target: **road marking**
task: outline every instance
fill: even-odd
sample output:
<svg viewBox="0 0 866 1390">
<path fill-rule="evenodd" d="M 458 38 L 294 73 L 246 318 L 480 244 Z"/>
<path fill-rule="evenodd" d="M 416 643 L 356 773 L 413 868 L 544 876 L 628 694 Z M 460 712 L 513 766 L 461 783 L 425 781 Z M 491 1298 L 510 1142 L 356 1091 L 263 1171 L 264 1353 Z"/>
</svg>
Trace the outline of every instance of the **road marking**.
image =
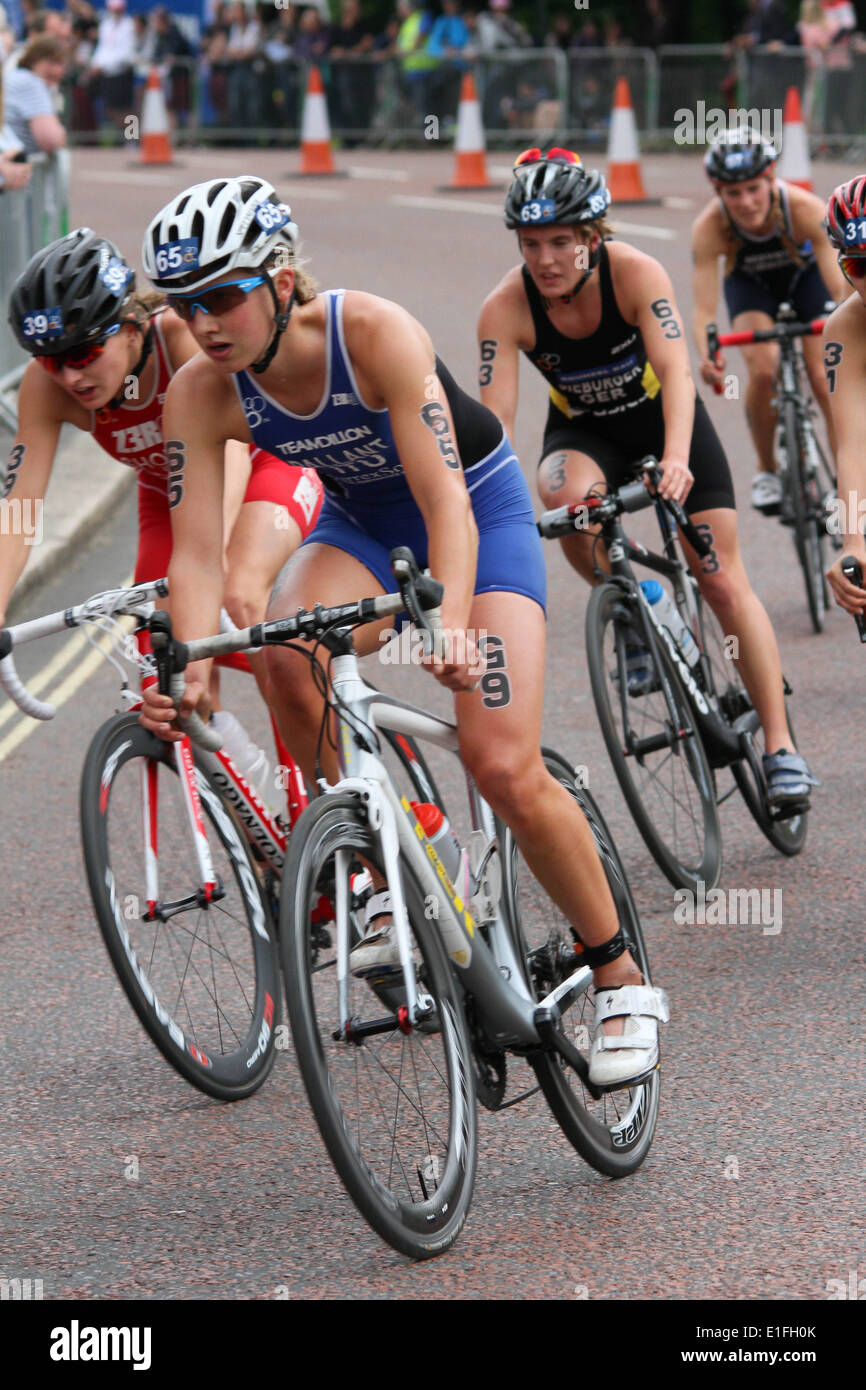
<svg viewBox="0 0 866 1390">
<path fill-rule="evenodd" d="M 102 662 L 104 653 L 112 648 L 115 640 L 112 635 L 106 634 L 97 641 L 95 650 L 91 650 L 51 695 L 51 701 L 58 709 L 63 706 L 88 679 Z M 14 727 L 0 742 L 0 763 L 36 730 L 43 721 L 34 720 L 29 716 L 23 715 L 20 723 Z"/>
<path fill-rule="evenodd" d="M 350 166 L 348 172 L 350 177 L 358 179 L 372 179 L 388 181 L 404 182 L 409 180 L 410 176 L 407 171 L 395 169 L 388 169 L 366 166 Z"/>
<path fill-rule="evenodd" d="M 473 212 L 503 218 L 503 210 L 499 203 L 491 204 L 475 201 L 443 197 L 438 198 L 410 195 L 392 195 L 389 200 L 393 205 L 431 210 Z"/>
<path fill-rule="evenodd" d="M 662 201 L 663 205 L 672 209 L 691 209 L 694 205 L 694 199 L 690 198 L 671 195 L 663 198 Z"/>
<path fill-rule="evenodd" d="M 484 203 L 477 201 L 443 197 L 439 198 L 410 195 L 391 195 L 389 202 L 394 205 L 429 210 L 467 212 L 503 218 L 503 210 L 499 203 Z M 620 221 L 614 212 L 612 220 L 617 228 L 631 235 L 661 240 L 674 240 L 677 234 L 671 229 L 653 225 Z"/>
<path fill-rule="evenodd" d="M 620 220 L 613 211 L 611 215 L 611 220 L 616 230 L 625 232 L 630 235 L 639 236 L 660 240 L 672 240 L 676 238 L 677 233 L 670 229 L 648 224 L 633 223 Z"/>
<path fill-rule="evenodd" d="M 182 181 L 177 173 L 167 173 L 144 169 L 113 170 L 87 169 L 75 170 L 75 180 L 83 179 L 99 183 L 147 185 L 170 187 L 176 187 Z"/>
</svg>

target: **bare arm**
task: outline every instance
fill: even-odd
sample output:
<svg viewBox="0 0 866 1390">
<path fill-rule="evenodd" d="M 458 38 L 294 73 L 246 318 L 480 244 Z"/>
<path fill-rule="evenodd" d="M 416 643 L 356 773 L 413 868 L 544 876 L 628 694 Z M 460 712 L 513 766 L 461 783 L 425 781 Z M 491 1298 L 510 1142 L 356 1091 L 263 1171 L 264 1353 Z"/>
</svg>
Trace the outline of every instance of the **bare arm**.
<svg viewBox="0 0 866 1390">
<path fill-rule="evenodd" d="M 513 437 L 518 399 L 519 365 L 519 348 L 513 320 L 503 286 L 499 286 L 484 302 L 478 321 L 477 333 L 480 353 L 479 372 L 480 399 L 501 421 L 509 437 Z"/>
<path fill-rule="evenodd" d="M 790 194 L 793 232 L 798 242 L 811 240 L 820 273 L 830 297 L 839 305 L 851 292 L 839 268 L 834 248 L 830 244 L 824 226 L 825 208 L 820 199 L 804 190 L 791 187 Z"/>
<path fill-rule="evenodd" d="M 231 439 L 225 446 L 225 480 L 223 506 L 223 533 L 226 547 L 241 509 L 251 473 L 251 457 L 249 445 Z"/>
<path fill-rule="evenodd" d="M 29 123 L 31 132 L 39 150 L 49 153 L 66 146 L 66 132 L 58 117 L 53 114 L 44 114 L 33 117 Z"/>
<path fill-rule="evenodd" d="M 706 331 L 707 324 L 716 320 L 719 282 L 719 258 L 723 251 L 719 241 L 713 210 L 707 209 L 695 222 L 692 232 L 693 286 L 694 309 L 693 314 L 693 336 L 700 360 L 701 377 L 708 385 L 722 384 L 725 361 L 722 356 L 718 367 L 709 358 Z"/>
<path fill-rule="evenodd" d="M 35 519 L 41 508 L 52 469 L 61 427 L 61 418 L 53 409 L 51 385 L 42 369 L 33 362 L 25 372 L 19 393 L 18 410 L 18 430 L 10 455 L 0 511 L 0 626 L 4 621 L 9 599 L 29 557 L 32 539 L 27 533 L 27 524 Z"/>
<path fill-rule="evenodd" d="M 347 333 L 350 349 L 363 341 L 364 373 L 372 380 L 388 407 L 394 440 L 414 498 L 423 516 L 428 536 L 428 556 L 431 572 L 446 586 L 442 608 L 443 627 L 453 630 L 465 630 L 475 585 L 478 539 L 476 524 L 455 441 L 453 422 L 444 391 L 435 372 L 434 350 L 426 332 L 406 312 L 391 304 L 375 308 L 364 338 Z M 462 670 L 444 668 L 435 671 L 451 689 L 466 689 L 473 683 Z"/>
<path fill-rule="evenodd" d="M 661 384 L 665 434 L 664 456 L 661 462 L 664 475 L 660 487 L 661 494 L 683 502 L 694 480 L 688 467 L 694 418 L 695 391 L 682 322 L 674 297 L 670 278 L 658 263 L 647 256 L 639 278 L 637 323 L 645 344 L 649 361 Z"/>
<path fill-rule="evenodd" d="M 852 554 L 859 559 L 866 576 L 866 544 L 863 537 L 863 523 L 866 518 L 866 457 L 862 446 L 866 429 L 866 309 L 857 298 L 851 298 L 836 310 L 827 321 L 823 336 L 824 362 L 828 385 L 832 416 L 837 435 L 838 509 L 834 525 L 843 538 L 843 554 Z M 866 607 L 866 594 L 853 587 L 841 573 L 840 556 L 827 574 L 837 602 L 850 613 Z"/>
</svg>

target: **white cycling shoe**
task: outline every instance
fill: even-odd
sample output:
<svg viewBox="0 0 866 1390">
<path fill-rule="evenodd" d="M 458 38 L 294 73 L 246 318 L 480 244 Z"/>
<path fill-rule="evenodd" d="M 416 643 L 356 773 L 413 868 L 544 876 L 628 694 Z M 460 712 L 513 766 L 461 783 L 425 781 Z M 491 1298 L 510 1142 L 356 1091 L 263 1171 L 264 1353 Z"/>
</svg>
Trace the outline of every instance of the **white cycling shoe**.
<svg viewBox="0 0 866 1390">
<path fill-rule="evenodd" d="M 386 889 L 372 895 L 366 903 L 365 934 L 360 943 L 350 952 L 349 961 L 351 973 L 358 978 L 373 974 L 389 974 L 400 970 L 399 951 L 391 918 L 392 904 L 390 891 Z M 376 919 L 387 916 L 388 920 L 381 928 L 375 928 Z"/>
<path fill-rule="evenodd" d="M 778 514 L 782 503 L 782 481 L 779 474 L 762 471 L 756 474 L 752 482 L 751 501 L 752 507 L 768 515 Z"/>
<path fill-rule="evenodd" d="M 656 1067 L 659 1061 L 658 1024 L 669 1020 L 669 1003 L 664 991 L 652 986 L 625 986 L 594 990 L 595 1012 L 589 1063 L 589 1079 L 595 1085 L 606 1088 L 635 1084 L 646 1079 Z M 617 1017 L 624 1018 L 623 1034 L 610 1037 L 601 1027 L 605 1021 Z"/>
</svg>

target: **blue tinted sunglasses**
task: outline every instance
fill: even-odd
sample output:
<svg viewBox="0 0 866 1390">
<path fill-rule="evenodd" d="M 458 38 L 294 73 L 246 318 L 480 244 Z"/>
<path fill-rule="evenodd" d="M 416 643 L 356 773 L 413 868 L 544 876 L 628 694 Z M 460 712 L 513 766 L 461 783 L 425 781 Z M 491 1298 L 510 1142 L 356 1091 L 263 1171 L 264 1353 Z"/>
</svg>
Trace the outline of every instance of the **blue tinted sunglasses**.
<svg viewBox="0 0 866 1390">
<path fill-rule="evenodd" d="M 238 306 L 253 289 L 265 283 L 265 278 L 259 275 L 235 281 L 227 282 L 212 288 L 190 293 L 186 295 L 170 294 L 166 296 L 169 306 L 185 321 L 190 322 L 199 308 L 206 315 L 212 314 L 219 316 L 228 312 Z"/>
</svg>

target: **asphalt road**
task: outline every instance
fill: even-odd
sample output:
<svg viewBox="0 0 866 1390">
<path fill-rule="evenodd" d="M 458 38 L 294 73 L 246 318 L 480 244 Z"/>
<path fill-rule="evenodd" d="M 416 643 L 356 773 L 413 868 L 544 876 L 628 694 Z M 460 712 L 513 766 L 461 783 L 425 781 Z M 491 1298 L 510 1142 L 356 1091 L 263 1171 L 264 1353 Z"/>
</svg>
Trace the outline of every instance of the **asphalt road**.
<svg viewBox="0 0 866 1390">
<path fill-rule="evenodd" d="M 834 611 L 822 636 L 812 636 L 790 536 L 746 506 L 753 458 L 739 405 L 706 398 L 729 454 L 741 499 L 741 541 L 751 578 L 772 616 L 789 678 L 800 745 L 821 779 L 804 853 L 792 861 L 780 859 L 734 797 L 723 806 L 724 888 L 782 889 L 781 931 L 765 935 L 760 924 L 713 927 L 675 923 L 673 891 L 649 858 L 624 806 L 597 729 L 584 657 L 585 592 L 551 544 L 546 739 L 588 769 L 589 783 L 614 828 L 645 924 L 656 978 L 671 993 L 673 1017 L 663 1036 L 662 1109 L 655 1143 L 641 1172 L 616 1184 L 587 1168 L 561 1136 L 540 1097 L 495 1116 L 481 1111 L 478 1177 L 470 1219 L 455 1249 L 424 1266 L 411 1267 L 368 1230 L 344 1194 L 313 1125 L 289 1045 L 262 1090 L 242 1104 L 224 1107 L 193 1091 L 162 1061 L 134 1018 L 108 964 L 84 884 L 77 823 L 78 777 L 89 738 L 118 703 L 116 675 L 106 665 L 0 763 L 0 932 L 3 1098 L 2 1272 L 7 1277 L 42 1278 L 45 1298 L 483 1298 L 820 1299 L 852 1270 L 866 1276 L 863 1188 L 862 896 L 858 878 L 864 751 L 859 672 L 863 657 L 850 619 Z M 344 155 L 369 176 L 325 183 L 285 178 L 295 156 L 233 151 L 183 156 L 183 168 L 141 172 L 119 154 L 85 150 L 74 155 L 72 223 L 88 222 L 135 258 L 144 223 L 175 189 L 219 171 L 249 169 L 273 178 L 300 223 L 312 271 L 323 284 L 362 288 L 397 300 L 422 319 L 455 376 L 471 389 L 475 376 L 474 322 L 482 297 L 515 260 L 514 242 L 497 215 L 500 191 L 443 197 L 433 191 L 451 175 L 450 154 Z M 678 204 L 623 210 L 624 236 L 666 265 L 689 322 L 687 230 L 706 193 L 697 158 L 646 160 L 649 190 Z M 131 569 L 135 517 L 131 499 L 66 568 L 25 603 L 25 614 L 49 611 L 122 579 Z M 516 444 L 529 478 L 534 471 L 546 394 L 540 379 L 525 365 Z M 230 702 L 252 726 L 260 717 L 244 680 L 236 676 Z M 412 671 L 409 686 L 424 702 L 445 705 L 433 682 Z M 28 676 L 51 656 L 48 642 L 22 655 L 19 669 Z M 815 172 L 823 194 L 850 171 L 823 164 Z M 0 726 L 0 742 L 18 723 L 17 717 Z"/>
</svg>

